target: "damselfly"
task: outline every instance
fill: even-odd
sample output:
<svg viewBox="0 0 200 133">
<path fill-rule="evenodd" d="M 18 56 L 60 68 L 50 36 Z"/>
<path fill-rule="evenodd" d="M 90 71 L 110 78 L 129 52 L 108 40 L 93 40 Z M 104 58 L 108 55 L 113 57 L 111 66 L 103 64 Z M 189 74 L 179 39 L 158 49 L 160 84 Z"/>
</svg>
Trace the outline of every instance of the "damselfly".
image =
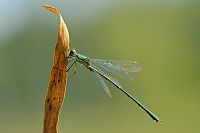
<svg viewBox="0 0 200 133">
<path fill-rule="evenodd" d="M 155 115 L 146 108 L 133 97 L 121 87 L 120 83 L 116 80 L 109 76 L 103 72 L 98 68 L 92 64 L 90 63 L 94 63 L 100 66 L 106 70 L 118 75 L 120 77 L 132 80 L 133 79 L 131 75 L 128 74 L 128 72 L 136 72 L 141 70 L 141 66 L 136 62 L 132 61 L 126 61 L 110 60 L 92 59 L 89 58 L 89 57 L 76 53 L 77 52 L 73 49 L 71 49 L 68 56 L 65 58 L 70 58 L 72 59 L 68 62 L 73 61 L 74 61 L 67 71 L 67 73 L 74 64 L 75 66 L 75 70 L 72 76 L 76 73 L 76 62 L 78 62 L 87 68 L 91 71 L 95 73 L 104 89 L 109 96 L 111 97 L 111 94 L 107 86 L 101 77 L 102 77 L 111 83 L 116 87 L 119 89 L 130 98 L 147 113 L 149 114 L 152 119 L 159 123 L 161 120 Z"/>
</svg>

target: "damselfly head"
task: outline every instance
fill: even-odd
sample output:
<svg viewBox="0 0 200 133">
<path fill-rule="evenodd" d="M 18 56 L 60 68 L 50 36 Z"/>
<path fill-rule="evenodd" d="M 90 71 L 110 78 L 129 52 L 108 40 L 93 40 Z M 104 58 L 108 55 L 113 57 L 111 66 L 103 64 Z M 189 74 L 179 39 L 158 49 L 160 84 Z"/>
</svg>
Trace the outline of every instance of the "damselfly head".
<svg viewBox="0 0 200 133">
<path fill-rule="evenodd" d="M 69 58 L 72 57 L 76 56 L 77 53 L 76 53 L 75 49 L 71 49 L 68 56 Z"/>
</svg>

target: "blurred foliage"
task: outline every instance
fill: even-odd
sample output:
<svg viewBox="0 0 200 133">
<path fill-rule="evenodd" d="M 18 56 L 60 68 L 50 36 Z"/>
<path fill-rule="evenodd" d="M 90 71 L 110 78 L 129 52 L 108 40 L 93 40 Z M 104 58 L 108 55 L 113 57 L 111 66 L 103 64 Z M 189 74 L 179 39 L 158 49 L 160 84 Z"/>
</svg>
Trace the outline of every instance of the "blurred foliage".
<svg viewBox="0 0 200 133">
<path fill-rule="evenodd" d="M 200 75 L 199 64 L 200 51 L 200 25 L 200 4 L 198 2 L 191 4 L 178 6 L 160 5 L 153 5 L 115 4 L 111 6 L 103 12 L 98 20 L 84 25 L 73 25 L 73 21 L 69 21 L 67 16 L 62 15 L 69 29 L 71 42 L 70 47 L 76 49 L 77 52 L 88 56 L 92 58 L 96 58 L 122 60 L 133 60 L 139 62 L 142 66 L 142 71 L 133 74 L 134 78 L 133 82 L 118 78 L 125 89 L 160 118 L 163 122 L 158 125 L 133 102 L 113 86 L 108 83 L 110 89 L 113 96 L 111 100 L 104 91 L 94 74 L 90 72 L 81 65 L 77 65 L 77 74 L 68 81 L 66 97 L 60 116 L 58 127 L 59 133 L 66 132 L 78 133 L 83 132 L 91 133 L 108 132 L 114 132 L 118 133 L 125 132 L 167 132 L 191 132 L 195 133 L 200 132 L 199 121 L 200 117 L 199 112 L 200 107 L 199 102 L 200 85 L 199 83 Z M 1 114 L 0 125 L 1 125 L 0 132 L 9 133 L 14 132 L 21 133 L 42 132 L 43 124 L 43 112 L 44 100 L 49 80 L 50 70 L 52 69 L 54 49 L 57 37 L 58 27 L 59 20 L 57 16 L 41 9 L 41 16 L 34 16 L 29 24 L 18 33 L 1 41 L 4 45 L 0 46 L 0 86 L 1 90 L 0 97 L 0 110 Z"/>
</svg>

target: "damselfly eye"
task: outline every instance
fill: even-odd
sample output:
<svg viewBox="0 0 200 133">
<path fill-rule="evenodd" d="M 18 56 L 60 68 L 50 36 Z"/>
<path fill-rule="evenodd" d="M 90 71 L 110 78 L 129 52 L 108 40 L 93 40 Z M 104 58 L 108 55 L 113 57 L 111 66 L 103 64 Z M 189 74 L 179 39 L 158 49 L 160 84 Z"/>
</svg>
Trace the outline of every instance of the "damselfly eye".
<svg viewBox="0 0 200 133">
<path fill-rule="evenodd" d="M 74 56 L 76 53 L 75 49 L 71 49 L 69 53 L 69 56 Z"/>
</svg>

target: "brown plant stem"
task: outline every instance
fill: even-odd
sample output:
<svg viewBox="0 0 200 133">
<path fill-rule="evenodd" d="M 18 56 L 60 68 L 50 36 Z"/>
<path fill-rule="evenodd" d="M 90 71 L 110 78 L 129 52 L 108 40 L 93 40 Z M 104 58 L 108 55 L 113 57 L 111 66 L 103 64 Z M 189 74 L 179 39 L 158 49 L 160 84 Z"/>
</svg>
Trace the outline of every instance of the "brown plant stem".
<svg viewBox="0 0 200 133">
<path fill-rule="evenodd" d="M 62 107 L 62 105 L 64 101 L 66 88 L 67 80 L 67 75 L 66 70 L 68 66 L 68 61 L 65 57 L 65 54 L 68 55 L 69 47 L 69 34 L 66 26 L 64 21 L 63 21 L 62 17 L 58 11 L 58 10 L 53 7 L 46 5 L 43 6 L 43 7 L 57 14 L 60 18 L 60 25 L 58 34 L 57 43 L 55 48 L 54 59 L 53 67 L 51 71 L 50 78 L 49 86 L 48 87 L 44 105 L 44 124 L 43 133 L 57 133 L 57 127 L 59 116 L 60 111 Z"/>
</svg>

